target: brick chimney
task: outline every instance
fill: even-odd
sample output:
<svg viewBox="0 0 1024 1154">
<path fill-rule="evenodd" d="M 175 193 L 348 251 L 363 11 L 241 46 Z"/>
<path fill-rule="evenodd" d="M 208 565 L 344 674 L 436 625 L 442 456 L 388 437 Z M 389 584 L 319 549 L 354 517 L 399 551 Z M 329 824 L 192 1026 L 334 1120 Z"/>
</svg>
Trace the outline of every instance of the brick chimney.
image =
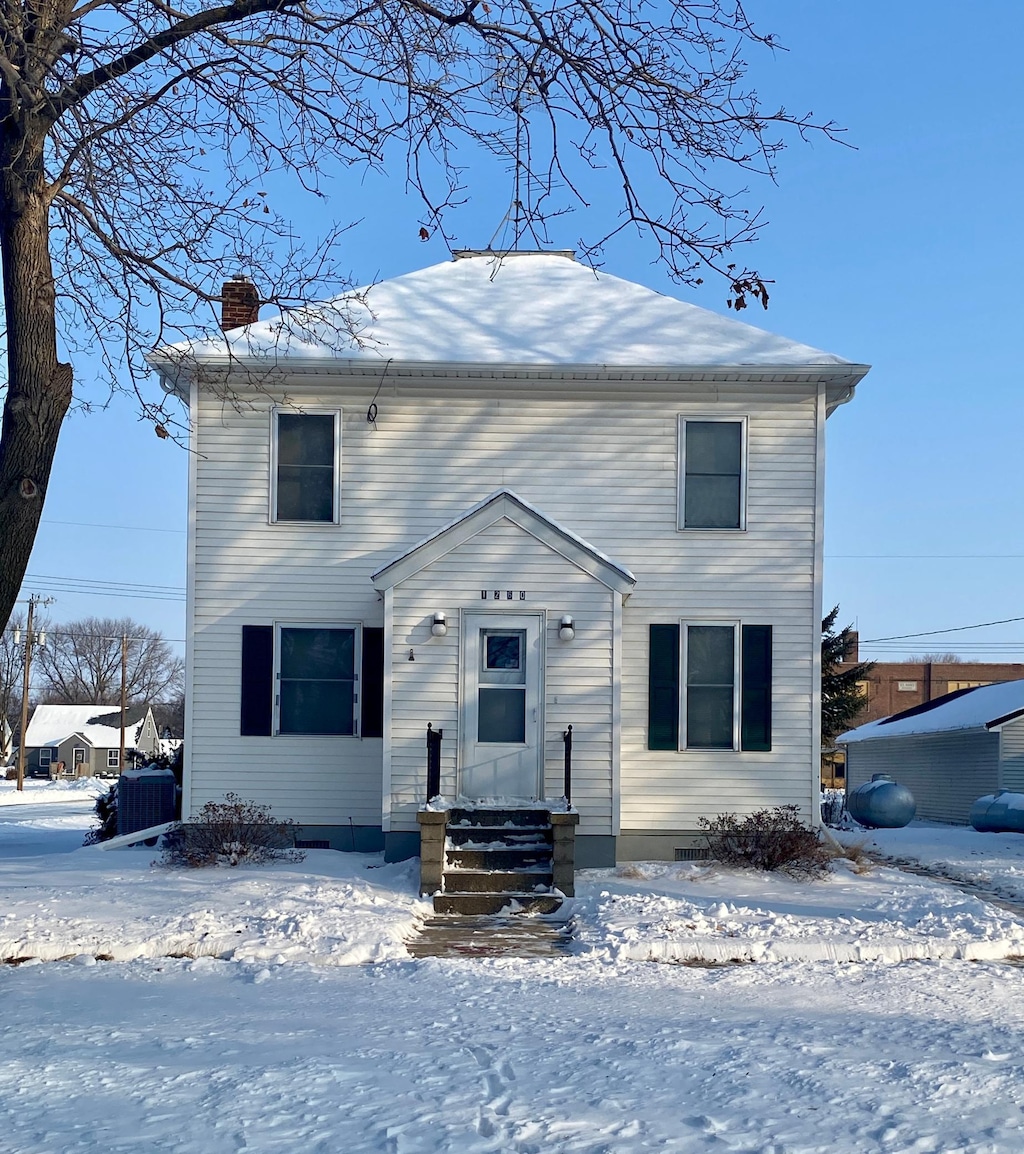
<svg viewBox="0 0 1024 1154">
<path fill-rule="evenodd" d="M 260 301 L 254 284 L 245 275 L 234 275 L 230 280 L 223 283 L 221 298 L 221 327 L 225 331 L 248 325 L 258 320 Z"/>
</svg>

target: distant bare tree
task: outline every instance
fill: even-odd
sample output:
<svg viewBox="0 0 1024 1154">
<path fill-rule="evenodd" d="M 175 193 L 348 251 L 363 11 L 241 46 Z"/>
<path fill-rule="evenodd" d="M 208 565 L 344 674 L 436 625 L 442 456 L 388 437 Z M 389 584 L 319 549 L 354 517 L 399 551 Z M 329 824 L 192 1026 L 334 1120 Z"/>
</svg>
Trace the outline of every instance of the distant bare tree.
<svg viewBox="0 0 1024 1154">
<path fill-rule="evenodd" d="M 12 731 L 16 731 L 20 723 L 20 707 L 23 678 L 23 650 L 20 644 L 15 643 L 16 631 L 24 630 L 24 618 L 19 615 L 12 617 L 6 629 L 0 630 L 0 716 L 6 717 L 11 727 Z"/>
<path fill-rule="evenodd" d="M 183 692 L 176 696 L 163 701 L 153 703 L 153 709 L 154 719 L 161 737 L 168 731 L 171 738 L 181 739 L 184 735 L 185 713 L 185 701 Z"/>
<path fill-rule="evenodd" d="M 245 0 L 4 0 L 0 7 L 0 253 L 8 375 L 0 448 L 0 622 L 6 622 L 24 574 L 40 518 L 61 425 L 74 396 L 74 370 L 60 355 L 88 350 L 104 359 L 109 382 L 129 382 L 159 436 L 174 435 L 174 412 L 141 392 L 146 352 L 155 345 L 212 328 L 223 273 L 255 271 L 263 300 L 294 308 L 339 287 L 333 251 L 342 220 L 305 254 L 295 245 L 288 217 L 302 212 L 295 199 L 303 190 L 325 200 L 329 179 L 344 165 L 383 170 L 397 163 L 421 210 L 418 221 L 396 222 L 412 235 L 452 237 L 446 211 L 467 198 L 466 162 L 475 154 L 494 158 L 514 172 L 513 242 L 543 232 L 545 220 L 574 204 L 585 209 L 602 181 L 620 202 L 581 245 L 591 254 L 621 229 L 636 228 L 677 278 L 694 284 L 710 269 L 724 277 L 730 306 L 767 301 L 766 280 L 732 253 L 761 229 L 760 210 L 745 188 L 751 173 L 772 177 L 785 139 L 813 131 L 834 138 L 834 125 L 765 106 L 746 82 L 744 52 L 777 50 L 773 35 L 753 28 L 740 0 L 667 0 L 662 6 L 616 0 L 597 5 L 579 0 Z"/>
<path fill-rule="evenodd" d="M 180 693 L 183 679 L 183 663 L 159 633 L 128 618 L 114 619 L 89 617 L 66 625 L 53 626 L 45 646 L 34 654 L 35 681 L 41 702 L 60 704 L 99 704 L 117 706 L 120 702 L 122 636 L 127 636 L 127 701 L 129 705 L 150 703 L 174 697 Z"/>
<path fill-rule="evenodd" d="M 953 664 L 962 664 L 964 659 L 957 654 L 952 652 L 943 652 L 941 653 L 928 653 L 921 655 L 914 655 L 907 658 L 908 662 L 912 663 Z"/>
</svg>

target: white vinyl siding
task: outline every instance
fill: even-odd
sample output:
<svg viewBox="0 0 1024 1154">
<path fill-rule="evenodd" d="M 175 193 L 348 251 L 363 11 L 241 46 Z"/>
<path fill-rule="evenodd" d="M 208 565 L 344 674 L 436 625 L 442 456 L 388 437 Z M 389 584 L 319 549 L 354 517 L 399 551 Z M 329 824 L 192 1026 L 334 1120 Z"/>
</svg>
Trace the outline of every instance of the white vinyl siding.
<svg viewBox="0 0 1024 1154">
<path fill-rule="evenodd" d="M 442 732 L 442 794 L 454 796 L 458 788 L 459 690 L 462 614 L 544 614 L 545 677 L 543 687 L 544 797 L 559 798 L 563 794 L 564 748 L 562 735 L 568 723 L 574 725 L 573 799 L 590 833 L 610 834 L 612 813 L 613 639 L 613 592 L 510 521 L 502 519 L 395 587 L 392 592 L 391 791 L 390 828 L 412 830 L 416 827 L 415 811 L 425 800 L 425 733 L 427 721 Z M 576 635 L 571 642 L 558 639 L 560 617 L 567 612 L 576 619 Z M 448 630 L 444 638 L 431 637 L 430 627 L 435 610 L 447 612 Z M 502 600 L 482 599 L 481 590 L 503 592 Z M 510 590 L 515 594 L 511 602 L 503 597 Z"/>
<path fill-rule="evenodd" d="M 267 403 L 242 412 L 205 395 L 195 420 L 194 642 L 192 648 L 191 809 L 231 791 L 271 803 L 275 814 L 311 824 L 381 824 L 383 746 L 380 739 L 248 738 L 238 747 L 241 625 L 342 620 L 383 626 L 384 606 L 370 583 L 371 573 L 493 492 L 505 486 L 636 574 L 637 588 L 621 611 L 621 829 L 695 830 L 698 817 L 792 802 L 812 816 L 817 758 L 812 731 L 813 654 L 820 640 L 814 614 L 816 387 L 810 383 L 750 384 L 737 369 L 735 383 L 627 384 L 601 395 L 558 397 L 556 382 L 532 380 L 477 382 L 411 379 L 382 394 L 375 428 L 364 417 L 378 379 L 292 377 L 283 384 L 291 404 L 342 408 L 344 523 L 329 533 L 307 524 L 267 524 L 267 480 L 271 470 Z M 736 758 L 713 751 L 647 751 L 647 636 L 650 623 L 679 620 L 745 620 L 774 626 L 773 750 Z M 680 412 L 747 421 L 746 533 L 677 532 L 677 432 Z M 617 833 L 601 784 L 584 767 L 612 764 L 610 706 L 585 664 L 548 668 L 545 789 L 561 795 L 562 728 L 574 723 L 583 833 Z M 548 658 L 560 643 L 591 653 L 589 598 L 599 601 L 611 627 L 610 592 L 567 563 L 564 577 L 514 576 L 523 534 L 512 547 L 489 538 L 480 558 L 496 588 L 526 588 L 530 599 L 515 608 L 548 610 Z M 458 659 L 425 642 L 434 610 L 448 612 L 448 637 L 457 638 L 456 594 L 479 600 L 476 572 L 459 585 L 457 571 L 420 590 L 421 600 L 397 616 L 391 654 L 396 682 L 423 663 Z M 402 823 L 413 810 L 425 764 L 425 722 L 445 727 L 443 773 L 454 771 L 455 697 L 414 699 L 408 717 L 395 716 L 394 783 Z M 577 642 L 552 643 L 551 632 L 566 611 L 577 619 Z M 603 663 L 611 660 L 611 634 L 600 642 Z M 576 716 L 560 707 L 571 694 Z M 550 568 L 550 549 L 536 563 Z"/>
</svg>

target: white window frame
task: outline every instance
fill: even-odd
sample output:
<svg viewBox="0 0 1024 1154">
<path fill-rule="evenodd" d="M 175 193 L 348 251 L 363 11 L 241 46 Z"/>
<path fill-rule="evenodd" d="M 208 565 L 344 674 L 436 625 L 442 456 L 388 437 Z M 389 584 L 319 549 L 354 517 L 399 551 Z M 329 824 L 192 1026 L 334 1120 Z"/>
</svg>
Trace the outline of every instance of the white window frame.
<svg viewBox="0 0 1024 1154">
<path fill-rule="evenodd" d="M 731 749 L 727 747 L 693 747 L 692 752 L 711 755 L 730 752 L 739 752 L 740 744 L 742 673 L 740 665 L 741 655 L 742 622 L 736 619 L 701 619 L 680 620 L 680 661 L 681 665 L 679 703 L 679 750 L 684 751 L 690 748 L 687 743 L 688 667 L 689 628 L 695 626 L 733 628 L 733 707 L 732 744 Z"/>
<path fill-rule="evenodd" d="M 53 758 L 53 749 L 49 747 L 41 747 L 38 751 L 38 763 L 40 767 L 48 767 L 52 764 Z"/>
<path fill-rule="evenodd" d="M 274 406 L 270 413 L 270 466 L 269 489 L 269 523 L 308 528 L 328 528 L 340 524 L 341 518 L 342 439 L 343 411 L 339 408 Z M 332 521 L 308 521 L 279 519 L 277 514 L 278 464 L 278 418 L 282 414 L 297 416 L 334 416 L 334 480 L 333 493 L 334 515 Z"/>
<path fill-rule="evenodd" d="M 120 749 L 107 748 L 107 769 L 117 769 L 121 768 L 120 763 Z"/>
<path fill-rule="evenodd" d="M 88 759 L 88 752 L 86 747 L 73 747 L 72 752 L 72 764 L 73 766 L 89 764 Z M 81 759 L 77 756 L 81 752 Z"/>
<path fill-rule="evenodd" d="M 361 733 L 362 679 L 362 623 L 346 621 L 288 621 L 274 622 L 274 694 L 272 731 L 274 736 L 289 739 L 338 739 L 345 740 L 358 739 Z M 280 669 L 282 649 L 281 634 L 284 629 L 308 629 L 353 630 L 355 634 L 353 663 L 354 669 L 353 733 L 349 734 L 328 734 L 282 733 L 280 729 Z"/>
<path fill-rule="evenodd" d="M 688 534 L 699 533 L 740 533 L 747 531 L 749 418 L 745 416 L 728 416 L 720 414 L 707 415 L 695 413 L 677 415 L 677 530 Z M 685 526 L 685 485 L 686 471 L 685 466 L 686 426 L 687 422 L 706 423 L 722 423 L 739 424 L 741 428 L 741 458 L 739 528 Z"/>
</svg>

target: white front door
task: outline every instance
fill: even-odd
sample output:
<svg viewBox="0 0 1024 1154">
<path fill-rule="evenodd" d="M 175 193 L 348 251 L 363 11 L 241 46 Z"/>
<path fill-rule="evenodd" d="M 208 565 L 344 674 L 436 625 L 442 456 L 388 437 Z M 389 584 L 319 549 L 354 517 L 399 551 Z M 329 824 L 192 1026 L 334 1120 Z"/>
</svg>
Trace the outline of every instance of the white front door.
<svg viewBox="0 0 1024 1154">
<path fill-rule="evenodd" d="M 460 794 L 472 798 L 495 798 L 536 799 L 541 796 L 542 734 L 541 701 L 542 673 L 542 618 L 538 615 L 468 614 L 464 620 Z"/>
</svg>

